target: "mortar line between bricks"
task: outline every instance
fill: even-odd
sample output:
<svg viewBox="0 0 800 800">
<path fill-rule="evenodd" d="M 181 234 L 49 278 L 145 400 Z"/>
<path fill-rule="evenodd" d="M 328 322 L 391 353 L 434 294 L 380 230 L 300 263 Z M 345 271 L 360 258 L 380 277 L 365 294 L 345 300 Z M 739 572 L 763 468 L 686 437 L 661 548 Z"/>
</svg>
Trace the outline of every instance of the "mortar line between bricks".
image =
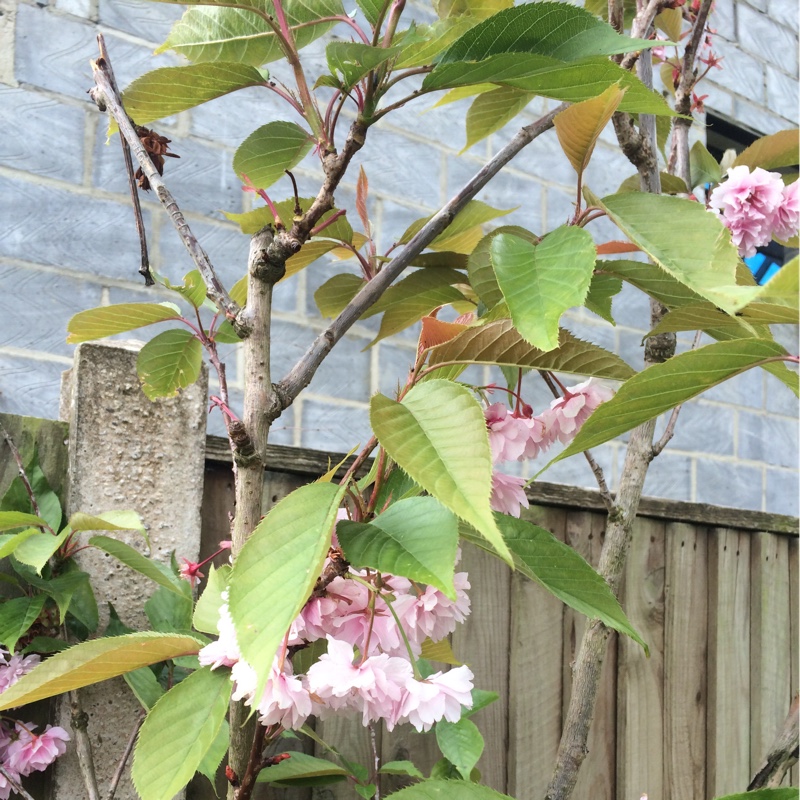
<svg viewBox="0 0 800 800">
<path fill-rule="evenodd" d="M 7 345 L 0 345 L 0 355 L 6 355 L 15 358 L 24 358 L 35 361 L 57 363 L 65 364 L 71 366 L 74 360 L 70 357 L 57 355 L 41 351 L 34 351 Z"/>
</svg>

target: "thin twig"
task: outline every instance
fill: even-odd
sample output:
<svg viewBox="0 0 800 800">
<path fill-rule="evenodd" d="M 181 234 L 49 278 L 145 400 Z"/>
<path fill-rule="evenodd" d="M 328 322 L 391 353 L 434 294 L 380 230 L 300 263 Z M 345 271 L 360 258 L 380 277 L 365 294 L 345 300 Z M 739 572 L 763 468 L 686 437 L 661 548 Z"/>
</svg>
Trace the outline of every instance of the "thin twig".
<svg viewBox="0 0 800 800">
<path fill-rule="evenodd" d="M 633 38 L 647 38 L 649 30 L 654 21 L 656 16 L 667 6 L 668 0 L 650 0 L 644 10 L 639 12 L 633 22 L 631 34 Z M 635 51 L 625 55 L 621 62 L 622 68 L 627 70 L 631 69 L 640 57 L 641 52 Z"/>
<path fill-rule="evenodd" d="M 99 800 L 100 796 L 94 764 L 91 742 L 87 730 L 89 715 L 83 710 L 78 690 L 70 690 L 69 695 L 71 714 L 70 724 L 75 734 L 75 743 L 79 766 L 87 793 L 87 800 Z"/>
<path fill-rule="evenodd" d="M 3 425 L 0 422 L 0 432 L 4 438 L 17 465 L 18 469 L 18 474 L 24 486 L 29 498 L 33 511 L 36 516 L 41 516 L 39 507 L 20 454 L 12 438 Z"/>
<path fill-rule="evenodd" d="M 249 800 L 255 786 L 257 777 L 263 766 L 262 754 L 266 736 L 266 729 L 264 725 L 260 724 L 256 724 L 249 758 L 245 772 L 241 780 L 240 786 L 235 790 L 234 794 L 235 800 Z"/>
<path fill-rule="evenodd" d="M 35 800 L 21 785 L 18 781 L 13 778 L 11 774 L 0 764 L 0 773 L 6 780 L 13 790 L 20 795 L 26 800 Z"/>
<path fill-rule="evenodd" d="M 113 800 L 118 786 L 125 769 L 128 760 L 136 742 L 136 738 L 145 718 L 145 712 L 141 711 L 135 723 L 128 741 L 109 785 L 109 789 L 105 800 Z"/>
<path fill-rule="evenodd" d="M 144 278 L 146 286 L 151 286 L 155 284 L 150 267 L 147 242 L 137 185 L 135 178 L 131 153 L 128 144 L 124 138 L 120 136 L 120 141 L 128 179 L 130 193 L 134 212 L 135 224 L 140 243 L 141 261 L 139 272 Z M 98 34 L 97 39 L 100 55 L 106 62 L 109 80 L 115 92 L 119 95 L 119 91 L 102 34 Z"/>
<path fill-rule="evenodd" d="M 548 114 L 530 125 L 523 127 L 503 149 L 490 161 L 436 214 L 432 217 L 395 258 L 385 265 L 378 274 L 363 287 L 325 331 L 321 333 L 291 370 L 276 386 L 282 409 L 288 407 L 302 390 L 309 384 L 319 366 L 333 347 L 360 317 L 382 294 L 418 254 L 449 226 L 455 217 L 480 190 L 516 155 L 527 145 L 553 126 L 553 118 L 566 108 L 568 104 L 561 104 Z"/>
<path fill-rule="evenodd" d="M 232 299 L 219 280 L 207 255 L 198 242 L 177 203 L 167 188 L 140 139 L 122 104 L 121 98 L 111 83 L 108 63 L 106 57 L 102 57 L 91 63 L 96 89 L 91 92 L 93 98 L 101 108 L 105 107 L 117 122 L 120 132 L 136 157 L 144 173 L 169 216 L 206 285 L 208 296 L 226 318 L 233 322 L 241 309 Z M 98 39 L 102 41 L 102 36 L 98 33 Z"/>
<path fill-rule="evenodd" d="M 657 443 L 653 445 L 651 458 L 655 458 L 659 455 L 674 436 L 674 431 L 679 414 L 684 404 L 680 404 L 673 409 L 666 427 L 662 436 Z M 697 331 L 691 349 L 696 349 L 702 336 L 702 331 Z"/>
</svg>

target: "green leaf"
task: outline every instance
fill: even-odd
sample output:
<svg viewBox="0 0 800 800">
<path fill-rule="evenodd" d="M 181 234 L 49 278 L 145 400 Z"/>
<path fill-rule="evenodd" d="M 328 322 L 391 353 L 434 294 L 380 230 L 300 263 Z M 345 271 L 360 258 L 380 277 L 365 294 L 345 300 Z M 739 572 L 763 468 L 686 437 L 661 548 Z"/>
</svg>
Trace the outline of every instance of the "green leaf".
<svg viewBox="0 0 800 800">
<path fill-rule="evenodd" d="M 17 642 L 28 630 L 42 612 L 46 599 L 43 593 L 29 598 L 25 597 L 7 600 L 0 604 L 0 641 L 10 654 L 14 652 Z"/>
<path fill-rule="evenodd" d="M 193 625 L 196 630 L 216 635 L 218 631 L 217 625 L 219 618 L 219 611 L 223 602 L 222 593 L 227 587 L 231 570 L 231 566 L 225 565 L 217 568 L 212 564 L 209 571 L 206 587 L 196 604 L 193 616 Z"/>
<path fill-rule="evenodd" d="M 109 336 L 159 322 L 179 319 L 181 315 L 178 307 L 171 303 L 125 303 L 91 309 L 80 312 L 71 318 L 67 327 L 69 334 L 66 342 L 73 344 Z"/>
<path fill-rule="evenodd" d="M 734 167 L 743 165 L 748 166 L 751 170 L 757 167 L 767 170 L 773 170 L 783 167 L 798 165 L 799 161 L 798 154 L 800 147 L 800 133 L 795 129 L 786 130 L 760 138 L 738 155 L 733 163 Z"/>
<path fill-rule="evenodd" d="M 118 676 L 130 671 L 177 656 L 197 653 L 204 644 L 192 636 L 141 632 L 126 635 L 92 640 L 76 645 L 53 656 L 36 667 L 0 696 L 0 711 L 37 701 Z"/>
<path fill-rule="evenodd" d="M 721 176 L 721 167 L 702 142 L 696 141 L 690 151 L 690 168 L 692 188 L 699 186 L 713 185 L 719 183 Z"/>
<path fill-rule="evenodd" d="M 230 731 L 228 721 L 224 720 L 214 740 L 206 752 L 197 768 L 197 772 L 205 776 L 214 787 L 215 784 L 216 773 L 222 761 L 228 750 L 230 737 Z"/>
<path fill-rule="evenodd" d="M 4 558 L 12 554 L 16 548 L 29 538 L 36 535 L 47 535 L 37 528 L 29 528 L 13 535 L 8 534 L 0 536 L 0 558 Z"/>
<path fill-rule="evenodd" d="M 400 52 L 400 47 L 384 47 L 372 46 L 357 42 L 331 41 L 326 48 L 326 56 L 328 65 L 332 73 L 339 76 L 342 81 L 342 86 L 345 91 L 349 91 L 362 78 Z"/>
<path fill-rule="evenodd" d="M 787 787 L 785 788 L 769 788 L 756 790 L 744 793 L 738 793 L 718 798 L 718 800 L 797 800 L 798 796 L 798 791 L 796 787 Z"/>
<path fill-rule="evenodd" d="M 590 56 L 605 56 L 653 47 L 656 42 L 621 36 L 612 28 L 582 8 L 555 2 L 539 2 L 526 4 L 503 10 L 468 31 L 448 49 L 441 59 L 442 64 L 466 61 L 477 61 L 499 54 L 540 54 L 564 61 L 572 61 Z"/>
<path fill-rule="evenodd" d="M 737 251 L 731 242 L 729 230 L 700 204 L 687 199 L 643 193 L 618 194 L 595 201 L 603 208 L 622 231 L 663 269 L 698 294 L 731 314 L 747 304 L 759 291 L 756 287 L 737 286 L 735 276 L 739 259 Z M 681 236 L 675 236 L 676 228 L 682 231 Z"/>
<path fill-rule="evenodd" d="M 307 786 L 322 785 L 341 781 L 346 779 L 348 773 L 343 767 L 321 758 L 317 758 L 298 751 L 292 751 L 288 759 L 261 771 L 257 779 L 258 783 L 277 782 L 286 786 Z"/>
<path fill-rule="evenodd" d="M 70 645 L 62 640 L 52 638 L 44 636 L 38 636 L 33 638 L 27 646 L 20 651 L 25 655 L 32 653 L 45 654 L 52 654 L 67 649 Z"/>
<path fill-rule="evenodd" d="M 510 87 L 499 87 L 488 92 L 479 94 L 471 105 L 466 117 L 466 125 L 467 141 L 461 152 L 462 154 L 475 144 L 501 128 L 523 110 L 533 98 L 535 94 Z"/>
<path fill-rule="evenodd" d="M 340 522 L 337 527 L 337 535 L 349 564 L 359 568 L 368 567 L 434 586 L 450 598 L 455 599 L 453 580 L 455 557 L 458 544 L 458 523 L 456 517 L 432 497 L 417 497 L 398 501 L 369 523 Z"/>
<path fill-rule="evenodd" d="M 614 276 L 599 274 L 593 274 L 588 293 L 584 302 L 586 308 L 604 319 L 613 325 L 616 325 L 612 315 L 612 299 L 622 290 L 622 281 Z"/>
<path fill-rule="evenodd" d="M 189 303 L 195 308 L 200 308 L 206 299 L 206 285 L 199 271 L 195 269 L 184 275 L 183 284 L 179 285 L 173 284 L 167 279 L 163 277 L 163 282 L 166 287 L 178 293 Z"/>
<path fill-rule="evenodd" d="M 27 538 L 14 549 L 13 555 L 16 560 L 34 568 L 38 575 L 49 560 L 63 544 L 72 532 L 66 527 L 59 535 L 46 534 Z"/>
<path fill-rule="evenodd" d="M 403 760 L 386 762 L 379 770 L 379 774 L 399 775 L 412 777 L 424 780 L 425 776 L 411 761 Z"/>
<path fill-rule="evenodd" d="M 332 318 L 337 316 L 366 284 L 362 277 L 348 273 L 339 273 L 331 278 L 319 287 L 314 294 L 315 302 L 322 316 Z"/>
<path fill-rule="evenodd" d="M 674 356 L 665 362 L 651 366 L 624 383 L 613 398 L 600 406 L 586 421 L 570 445 L 558 456 L 551 461 L 548 466 L 575 453 L 595 447 L 684 402 L 714 386 L 770 359 L 786 355 L 784 348 L 774 342 L 757 339 L 739 339 L 710 344 L 693 351 Z"/>
<path fill-rule="evenodd" d="M 538 583 L 567 605 L 590 618 L 597 618 L 609 627 L 633 639 L 647 651 L 647 646 L 632 626 L 606 581 L 572 548 L 556 539 L 549 531 L 524 520 L 497 514 L 497 521 L 506 542 L 515 557 L 515 566 L 525 575 Z"/>
<path fill-rule="evenodd" d="M 94 633 L 99 625 L 99 615 L 96 597 L 92 588 L 90 576 L 80 570 L 74 559 L 70 559 L 62 567 L 63 571 L 62 578 L 74 574 L 81 576 L 72 588 L 68 612 L 84 626 L 89 633 Z"/>
<path fill-rule="evenodd" d="M 468 282 L 465 274 L 449 269 L 441 268 L 433 270 L 420 270 L 412 273 L 385 291 L 379 300 L 361 316 L 366 318 L 385 311 L 379 331 L 369 346 L 412 325 L 438 307 L 464 301 L 464 295 L 452 284 Z"/>
<path fill-rule="evenodd" d="M 625 90 L 615 83 L 597 97 L 572 105 L 554 117 L 554 124 L 562 149 L 580 178 L 591 158 L 597 139 L 622 101 Z"/>
<path fill-rule="evenodd" d="M 32 526 L 47 526 L 46 521 L 40 517 L 33 514 L 25 513 L 17 511 L 2 511 L 0 514 L 0 530 L 3 531 Z M 1 554 L 6 556 L 6 553 Z"/>
<path fill-rule="evenodd" d="M 192 108 L 241 88 L 265 84 L 265 76 L 255 67 L 233 62 L 219 62 L 160 68 L 146 73 L 133 81 L 124 91 L 122 97 L 126 110 L 138 125 L 145 125 L 155 120 L 164 118 Z"/>
<path fill-rule="evenodd" d="M 443 755 L 458 769 L 464 780 L 468 780 L 484 749 L 484 740 L 477 727 L 471 720 L 464 718 L 455 723 L 442 720 L 436 724 L 435 728 L 437 743 Z"/>
<path fill-rule="evenodd" d="M 68 524 L 73 531 L 102 530 L 134 530 L 143 534 L 147 540 L 145 525 L 138 513 L 132 510 L 114 510 L 93 515 L 77 512 L 70 517 Z"/>
<path fill-rule="evenodd" d="M 688 194 L 689 190 L 684 181 L 680 177 L 664 172 L 659 172 L 662 194 Z M 640 174 L 639 176 L 638 172 L 627 178 L 622 182 L 617 190 L 617 194 L 642 191 Z"/>
<path fill-rule="evenodd" d="M 477 712 L 495 702 L 499 699 L 499 693 L 492 691 L 473 689 L 471 693 L 473 701 L 472 706 L 468 709 L 463 710 L 462 717 L 473 717 Z"/>
<path fill-rule="evenodd" d="M 403 47 L 395 63 L 395 69 L 402 69 L 430 64 L 435 60 L 437 56 L 474 25 L 476 20 L 465 17 L 458 17 L 438 20 L 430 25 L 422 25 L 416 26 L 414 39 L 403 37 L 397 37 L 394 41 Z"/>
<path fill-rule="evenodd" d="M 202 365 L 202 345 L 191 331 L 183 329 L 170 329 L 157 335 L 142 348 L 137 358 L 137 373 L 142 383 L 142 390 L 149 399 L 175 396 L 179 390 L 193 384 L 199 377 Z"/>
<path fill-rule="evenodd" d="M 616 355 L 596 345 L 577 339 L 568 331 L 562 329 L 559 340 L 559 347 L 546 353 L 531 346 L 522 338 L 510 319 L 503 319 L 485 325 L 472 327 L 447 342 L 432 349 L 429 361 L 430 366 L 454 362 L 465 363 L 496 364 L 502 366 L 523 367 L 617 380 L 626 380 L 636 372 Z"/>
<path fill-rule="evenodd" d="M 394 793 L 391 796 L 393 800 L 453 800 L 457 798 L 461 800 L 514 800 L 507 795 L 502 794 L 486 786 L 465 781 L 436 779 L 430 779 L 418 783 Z"/>
<path fill-rule="evenodd" d="M 676 115 L 661 96 L 645 87 L 636 77 L 604 57 L 584 59 L 569 63 L 543 55 L 527 54 L 501 54 L 475 63 L 467 62 L 440 64 L 423 80 L 423 89 L 428 90 L 492 83 L 513 87 L 546 97 L 573 102 L 588 100 L 599 95 L 611 85 L 618 84 L 627 91 L 619 106 L 620 111 L 655 114 L 669 117 Z"/>
<path fill-rule="evenodd" d="M 539 241 L 539 237 L 519 226 L 503 226 L 493 230 L 480 241 L 469 256 L 468 261 L 468 272 L 471 286 L 481 300 L 488 309 L 492 309 L 503 300 L 503 295 L 498 284 L 491 259 L 491 246 L 494 238 L 502 234 L 508 234 L 522 239 L 530 244 L 534 244 Z"/>
<path fill-rule="evenodd" d="M 73 595 L 77 592 L 91 590 L 88 574 L 76 569 L 56 578 L 46 580 L 30 576 L 29 582 L 54 600 L 59 608 L 60 623 L 63 623 L 72 601 Z"/>
<path fill-rule="evenodd" d="M 154 52 L 158 53 L 171 49 L 195 62 L 226 61 L 258 66 L 283 58 L 284 54 L 272 28 L 263 15 L 275 15 L 273 4 L 267 0 L 257 2 L 242 2 L 240 8 L 226 7 L 197 7 L 188 9 L 180 20 L 175 23 L 166 41 Z M 340 15 L 344 13 L 340 0 L 287 0 L 283 5 L 298 51 L 329 31 L 336 24 L 329 22 L 297 27 L 302 23 L 328 16 Z"/>
<path fill-rule="evenodd" d="M 453 241 L 458 242 L 461 235 L 472 231 L 480 226 L 501 216 L 511 213 L 515 209 L 498 209 L 480 201 L 472 200 L 456 216 L 446 230 L 435 239 L 428 247 L 434 250 L 453 250 L 459 253 L 463 251 L 452 246 Z M 398 244 L 407 244 L 432 217 L 426 217 L 416 221 L 409 226 L 400 238 Z M 471 252 L 471 247 L 466 253 Z"/>
<path fill-rule="evenodd" d="M 369 22 L 373 26 L 377 23 L 379 16 L 384 4 L 378 0 L 357 0 L 357 4 Z"/>
<path fill-rule="evenodd" d="M 765 333 L 763 326 L 771 324 L 798 324 L 798 312 L 780 305 L 758 304 L 749 304 L 739 316 L 731 317 L 718 309 L 710 302 L 700 302 L 695 304 L 687 305 L 666 314 L 648 336 L 663 332 L 673 332 L 699 330 L 714 332 L 728 330 L 739 338 L 749 336 L 760 338 Z"/>
<path fill-rule="evenodd" d="M 492 464 L 483 412 L 471 394 L 462 387 L 447 381 L 433 380 L 416 385 L 399 404 L 380 394 L 373 395 L 370 406 L 370 420 L 376 437 L 392 459 L 421 486 L 445 506 L 480 531 L 510 564 L 511 558 L 494 520 L 490 506 Z"/>
<path fill-rule="evenodd" d="M 259 696 L 271 668 L 274 656 L 287 630 L 309 597 L 321 570 L 330 545 L 332 531 L 338 508 L 345 489 L 329 483 L 314 483 L 299 488 L 280 501 L 258 525 L 238 556 L 230 576 L 229 591 L 229 605 L 242 655 L 257 671 L 258 680 L 255 695 Z"/>
<path fill-rule="evenodd" d="M 142 800 L 171 800 L 191 779 L 218 735 L 226 714 L 232 687 L 228 671 L 203 668 L 192 673 L 163 696 L 150 711 L 139 733 L 131 773 L 132 780 Z"/>
<path fill-rule="evenodd" d="M 190 591 L 189 583 L 177 577 L 165 566 L 143 555 L 137 550 L 121 541 L 105 536 L 93 536 L 88 543 L 107 553 L 135 571 L 149 578 L 161 586 L 182 597 L 186 597 Z"/>
<path fill-rule="evenodd" d="M 241 179 L 245 175 L 256 188 L 267 188 L 284 175 L 285 171 L 293 168 L 304 158 L 311 148 L 313 141 L 310 135 L 296 124 L 284 121 L 274 121 L 260 127 L 249 136 L 236 151 L 233 162 L 234 169 Z"/>
<path fill-rule="evenodd" d="M 192 600 L 189 594 L 178 594 L 174 590 L 161 586 L 154 593 L 144 604 L 144 610 L 153 630 L 161 632 L 191 632 L 192 626 Z"/>
<path fill-rule="evenodd" d="M 559 321 L 563 313 L 571 307 L 583 304 L 591 281 L 596 257 L 594 243 L 588 231 L 574 226 L 563 226 L 548 234 L 536 246 L 508 234 L 502 234 L 493 239 L 490 250 L 493 267 L 516 328 L 526 341 L 544 351 L 555 349 L 559 343 Z"/>
<path fill-rule="evenodd" d="M 144 709 L 149 711 L 164 694 L 164 690 L 159 683 L 153 671 L 150 667 L 143 667 L 136 670 L 126 673 L 123 677 L 125 681 L 137 699 Z"/>
</svg>

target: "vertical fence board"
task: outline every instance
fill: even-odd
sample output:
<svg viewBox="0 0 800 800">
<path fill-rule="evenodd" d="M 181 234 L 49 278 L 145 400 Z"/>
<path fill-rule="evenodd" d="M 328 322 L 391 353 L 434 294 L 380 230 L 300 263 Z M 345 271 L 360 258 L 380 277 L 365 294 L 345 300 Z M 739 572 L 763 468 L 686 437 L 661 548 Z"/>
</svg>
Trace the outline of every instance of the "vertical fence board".
<svg viewBox="0 0 800 800">
<path fill-rule="evenodd" d="M 765 533 L 758 533 L 752 536 L 751 551 L 751 733 L 750 764 L 751 775 L 758 769 L 781 728 L 788 713 L 791 699 L 790 684 L 791 677 L 790 636 L 790 602 L 788 541 L 786 537 Z"/>
<path fill-rule="evenodd" d="M 728 529 L 716 529 L 709 532 L 709 591 L 708 632 L 709 636 L 707 718 L 707 760 L 706 797 L 710 799 L 743 790 L 748 785 L 750 774 L 750 620 L 750 534 Z"/>
<path fill-rule="evenodd" d="M 518 800 L 539 800 L 544 794 L 554 765 L 561 732 L 562 676 L 563 642 L 562 619 L 565 607 L 561 601 L 516 571 L 512 579 L 509 695 L 513 700 L 509 705 L 509 751 L 507 792 Z M 525 518 L 548 530 L 562 541 L 565 534 L 566 512 L 562 509 L 539 507 L 529 510 Z"/>
<path fill-rule="evenodd" d="M 790 619 L 791 623 L 790 640 L 791 674 L 791 683 L 790 690 L 793 698 L 800 690 L 800 622 L 800 573 L 798 567 L 798 541 L 795 537 L 788 540 L 789 557 L 790 597 Z M 792 786 L 800 786 L 800 772 L 796 764 L 792 769 L 790 775 Z"/>
<path fill-rule="evenodd" d="M 664 645 L 664 690 L 665 800 L 698 800 L 705 795 L 706 751 L 706 704 L 708 585 L 707 547 L 708 535 L 705 529 L 681 523 L 671 523 L 666 525 L 665 618 Z"/>
<path fill-rule="evenodd" d="M 617 742 L 617 800 L 636 800 L 646 792 L 652 800 L 661 800 L 665 797 L 663 769 L 663 724 L 664 614 L 665 526 L 663 522 L 639 518 L 635 523 L 631 547 L 626 566 L 623 591 L 623 606 L 633 626 L 648 644 L 651 653 L 648 659 L 639 645 L 626 637 L 619 637 L 617 687 L 618 709 Z"/>
<path fill-rule="evenodd" d="M 590 797 L 594 800 L 613 800 L 616 790 L 616 635 L 612 634 L 608 641 L 591 728 L 587 743 L 588 754 L 580 770 L 574 793 L 575 798 Z M 594 567 L 598 566 L 605 529 L 606 515 L 586 512 L 571 512 L 567 514 L 566 529 L 566 541 Z M 563 719 L 570 700 L 573 668 L 586 626 L 586 617 L 568 608 L 564 611 L 564 653 L 562 673 Z"/>
<path fill-rule="evenodd" d="M 461 570 L 468 571 L 470 578 L 471 615 L 466 622 L 453 633 L 453 646 L 456 657 L 465 659 L 474 674 L 476 688 L 498 692 L 499 700 L 479 712 L 475 719 L 485 739 L 486 747 L 477 766 L 482 775 L 482 782 L 501 792 L 505 792 L 508 745 L 508 693 L 511 572 L 503 562 L 474 546 L 463 544 Z"/>
</svg>

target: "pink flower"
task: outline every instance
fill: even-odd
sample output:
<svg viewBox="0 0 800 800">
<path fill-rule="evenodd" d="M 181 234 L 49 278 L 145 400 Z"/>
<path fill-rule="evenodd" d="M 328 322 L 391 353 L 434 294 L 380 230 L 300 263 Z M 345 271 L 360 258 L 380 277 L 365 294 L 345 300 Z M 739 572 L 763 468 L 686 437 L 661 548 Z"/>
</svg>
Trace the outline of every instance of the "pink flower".
<svg viewBox="0 0 800 800">
<path fill-rule="evenodd" d="M 471 695 L 473 674 L 467 666 L 462 666 L 443 673 L 437 673 L 422 681 L 412 680 L 408 682 L 397 722 L 409 722 L 420 732 L 430 730 L 434 723 L 444 718 L 451 722 L 457 722 L 461 717 L 463 706 L 471 709 L 473 700 Z"/>
<path fill-rule="evenodd" d="M 394 607 L 412 645 L 420 645 L 427 637 L 435 642 L 440 640 L 454 631 L 457 624 L 463 622 L 470 613 L 470 600 L 466 592 L 470 587 L 467 573 L 463 572 L 454 574 L 454 584 L 456 591 L 456 600 L 451 600 L 438 590 L 428 585 L 419 596 L 403 595 L 395 601 Z"/>
<path fill-rule="evenodd" d="M 37 655 L 22 656 L 21 654 L 14 654 L 9 656 L 9 652 L 4 648 L 0 648 L 0 694 L 14 684 L 23 676 L 29 672 L 40 663 L 40 657 Z"/>
<path fill-rule="evenodd" d="M 728 170 L 728 179 L 714 189 L 709 199 L 710 208 L 721 214 L 723 224 L 731 230 L 731 239 L 743 257 L 749 257 L 755 254 L 757 247 L 768 244 L 772 237 L 773 220 L 784 199 L 784 186 L 779 174 L 757 168 L 751 172 L 747 166 L 742 165 Z"/>
<path fill-rule="evenodd" d="M 566 444 L 572 439 L 588 417 L 599 405 L 613 397 L 613 392 L 607 387 L 593 382 L 591 378 L 586 381 L 573 387 L 566 387 L 564 396 L 552 401 L 548 422 L 552 422 L 551 436 Z"/>
<path fill-rule="evenodd" d="M 522 457 L 526 459 L 532 459 L 548 449 L 552 441 L 548 436 L 548 430 L 542 418 L 539 416 L 523 420 L 528 428 L 528 435 L 525 448 Z"/>
<path fill-rule="evenodd" d="M 10 768 L 21 775 L 26 776 L 33 771 L 43 771 L 58 757 L 66 751 L 66 742 L 70 741 L 70 736 L 64 729 L 48 725 L 40 736 L 31 732 L 37 727 L 32 722 L 24 726 L 17 722 L 16 727 L 17 739 L 9 744 L 7 751 L 7 762 Z"/>
<path fill-rule="evenodd" d="M 222 594 L 223 602 L 220 608 L 217 626 L 220 635 L 217 640 L 202 648 L 198 654 L 198 659 L 201 665 L 205 666 L 210 665 L 213 670 L 221 666 L 232 667 L 242 658 L 239 648 L 235 630 L 227 602 L 228 596 L 226 590 Z"/>
<path fill-rule="evenodd" d="M 773 221 L 773 237 L 784 242 L 796 235 L 800 226 L 800 182 L 796 181 L 783 188 L 783 199 L 776 211 Z"/>
<path fill-rule="evenodd" d="M 513 476 L 507 475 L 496 470 L 492 474 L 492 490 L 490 502 L 493 510 L 519 518 L 521 505 L 528 509 L 529 504 L 523 488 L 526 480 Z"/>
<path fill-rule="evenodd" d="M 200 570 L 202 564 L 190 561 L 184 558 L 181 560 L 185 563 L 181 566 L 179 571 L 180 577 L 188 581 L 193 589 L 195 586 L 198 578 L 204 578 L 205 576 Z"/>
<path fill-rule="evenodd" d="M 279 725 L 288 730 L 295 730 L 301 728 L 312 711 L 312 701 L 308 690 L 304 687 L 301 679 L 293 675 L 291 662 L 285 659 L 282 670 L 278 668 L 278 662 L 276 658 L 259 704 L 258 703 L 259 720 L 264 726 Z"/>
<path fill-rule="evenodd" d="M 357 665 L 353 665 L 354 651 L 351 645 L 328 636 L 328 652 L 320 657 L 319 661 L 310 667 L 307 677 L 308 690 L 327 706 L 334 710 L 348 708 L 361 710 L 364 724 L 379 719 L 384 719 L 390 731 L 396 722 L 406 684 L 413 678 L 413 671 L 408 660 L 383 654 L 370 657 Z"/>
<path fill-rule="evenodd" d="M 529 429 L 524 419 L 513 416 L 502 403 L 494 403 L 484 410 L 487 425 L 490 445 L 492 453 L 493 463 L 497 463 L 508 460 L 518 460 L 524 452 L 529 434 Z"/>
</svg>

